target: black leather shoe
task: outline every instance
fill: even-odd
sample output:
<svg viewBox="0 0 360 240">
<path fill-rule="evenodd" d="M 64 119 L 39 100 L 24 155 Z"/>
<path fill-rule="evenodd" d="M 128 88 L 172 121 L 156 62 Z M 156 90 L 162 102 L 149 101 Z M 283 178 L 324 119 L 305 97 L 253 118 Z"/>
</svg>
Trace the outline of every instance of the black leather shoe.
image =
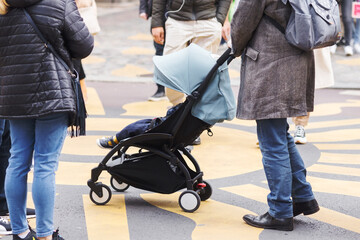
<svg viewBox="0 0 360 240">
<path fill-rule="evenodd" d="M 293 203 L 293 215 L 294 217 L 300 214 L 308 215 L 313 214 L 319 211 L 320 209 L 318 204 L 316 200 L 314 199 L 306 202 L 303 202 Z"/>
<path fill-rule="evenodd" d="M 271 229 L 287 231 L 292 231 L 293 229 L 293 218 L 276 218 L 272 217 L 268 212 L 264 214 L 259 216 L 256 216 L 248 214 L 243 217 L 243 220 L 248 224 L 255 227 L 267 229 Z"/>
</svg>

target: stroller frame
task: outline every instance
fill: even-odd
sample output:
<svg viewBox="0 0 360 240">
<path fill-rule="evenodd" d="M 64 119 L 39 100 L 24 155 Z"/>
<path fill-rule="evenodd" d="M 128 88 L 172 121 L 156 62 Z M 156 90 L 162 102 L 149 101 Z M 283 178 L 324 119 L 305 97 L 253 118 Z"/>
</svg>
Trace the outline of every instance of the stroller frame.
<svg viewBox="0 0 360 240">
<path fill-rule="evenodd" d="M 87 183 L 90 188 L 90 198 L 96 205 L 104 205 L 110 201 L 112 193 L 109 187 L 101 182 L 97 182 L 102 172 L 106 170 L 111 174 L 110 184 L 116 191 L 123 192 L 131 185 L 138 188 L 160 193 L 172 193 L 186 187 L 186 190 L 180 194 L 179 201 L 180 207 L 186 212 L 194 212 L 199 208 L 200 202 L 209 199 L 213 191 L 210 184 L 203 180 L 203 174 L 197 161 L 186 148 L 200 133 L 207 129 L 210 133 L 210 125 L 196 118 L 191 115 L 192 106 L 200 99 L 218 69 L 226 60 L 229 64 L 234 58 L 229 47 L 221 56 L 217 61 L 198 88 L 188 95 L 185 102 L 167 119 L 158 126 L 142 134 L 124 139 L 117 144 L 103 159 L 98 166 L 91 170 L 91 178 Z M 121 175 L 115 174 L 111 167 L 107 165 L 110 159 L 114 160 L 120 158 L 120 165 L 128 161 L 135 161 L 142 159 L 151 158 L 152 156 L 159 157 L 164 161 L 176 167 L 181 174 L 185 179 L 185 183 L 174 188 L 162 190 L 144 187 L 143 185 L 139 185 L 135 182 L 127 183 L 125 179 Z M 191 126 L 197 124 L 201 127 L 196 134 L 187 139 L 178 140 L 184 130 L 189 128 L 186 124 Z M 164 132 L 161 126 L 172 121 L 176 124 L 170 125 L 172 129 L 168 132 Z M 129 155 L 125 153 L 131 147 L 140 148 L 139 153 Z M 184 154 L 194 167 L 195 171 L 191 170 L 180 152 Z M 189 131 L 193 132 L 190 127 Z M 146 152 L 141 151 L 146 150 Z"/>
</svg>

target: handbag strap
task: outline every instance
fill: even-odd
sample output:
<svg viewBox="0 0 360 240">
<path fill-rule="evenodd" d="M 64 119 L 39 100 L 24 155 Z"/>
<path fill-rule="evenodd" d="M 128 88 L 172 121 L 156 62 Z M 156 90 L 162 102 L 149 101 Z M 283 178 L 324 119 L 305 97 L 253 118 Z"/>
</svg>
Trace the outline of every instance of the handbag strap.
<svg viewBox="0 0 360 240">
<path fill-rule="evenodd" d="M 38 35 L 40 39 L 44 42 L 45 47 L 49 49 L 59 61 L 64 67 L 67 72 L 74 78 L 76 76 L 76 72 L 75 70 L 73 74 L 70 69 L 70 68 L 65 62 L 59 55 L 49 41 L 46 40 L 44 36 L 39 29 L 28 12 L 27 12 L 25 8 L 22 8 L 25 15 L 35 31 Z"/>
</svg>

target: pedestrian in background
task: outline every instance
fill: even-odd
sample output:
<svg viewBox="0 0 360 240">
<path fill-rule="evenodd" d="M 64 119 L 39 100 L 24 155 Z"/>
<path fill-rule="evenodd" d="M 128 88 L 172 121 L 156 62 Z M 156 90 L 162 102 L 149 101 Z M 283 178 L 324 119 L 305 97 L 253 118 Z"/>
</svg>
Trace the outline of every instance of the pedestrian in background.
<svg viewBox="0 0 360 240">
<path fill-rule="evenodd" d="M 75 1 L 71 0 L 60 0 L 56 1 L 48 0 L 0 0 L 1 9 L 6 9 L 0 16 L 0 34 L 2 38 L 0 45 L 0 70 L 1 74 L 0 83 L 1 92 L 0 99 L 0 118 L 10 119 L 11 155 L 6 173 L 5 188 L 14 240 L 24 239 L 29 240 L 48 240 L 52 239 L 62 240 L 58 232 L 54 232 L 53 219 L 55 196 L 55 174 L 58 164 L 58 160 L 69 125 L 75 124 L 74 118 L 77 110 L 75 92 L 73 88 L 73 80 L 70 74 L 43 42 L 25 14 L 24 7 L 44 37 L 55 49 L 62 60 L 73 70 L 71 58 L 83 58 L 89 55 L 93 48 L 93 39 L 78 12 Z M 36 233 L 29 228 L 26 218 L 27 186 L 27 178 L 32 161 L 34 157 L 34 176 L 32 186 L 32 195 L 36 211 Z"/>
<path fill-rule="evenodd" d="M 151 26 L 154 39 L 158 44 L 165 44 L 164 51 L 164 55 L 178 51 L 185 48 L 191 44 L 189 43 L 194 43 L 215 54 L 216 54 L 220 44 L 222 27 L 228 12 L 231 0 L 194 0 L 190 1 L 182 0 L 175 0 L 171 1 L 163 0 L 153 0 L 152 17 Z M 184 94 L 168 88 L 165 91 L 169 100 L 174 106 L 184 101 Z M 164 16 L 168 18 L 165 23 Z M 165 8 L 169 3 L 169 9 Z M 165 30 L 166 32 L 166 41 L 165 38 Z"/>
<path fill-rule="evenodd" d="M 95 0 L 75 0 L 79 11 L 81 16 L 83 19 L 90 33 L 94 36 L 100 32 L 100 27 L 97 16 L 97 6 Z M 73 59 L 73 62 L 75 70 L 77 71 L 79 75 L 79 79 L 83 96 L 85 102 L 88 100 L 87 89 L 85 80 L 86 76 L 81 59 Z"/>
<path fill-rule="evenodd" d="M 326 47 L 314 50 L 315 70 L 315 89 L 327 88 L 334 85 L 334 77 L 331 59 L 330 47 Z M 295 126 L 294 140 L 296 144 L 306 144 L 307 140 L 306 136 L 305 129 L 309 121 L 310 115 L 309 111 L 306 116 L 301 116 L 293 117 L 292 120 L 294 122 Z"/>
<path fill-rule="evenodd" d="M 256 120 L 259 145 L 262 155 L 263 164 L 270 192 L 267 198 L 269 209 L 266 213 L 258 216 L 248 214 L 243 217 L 244 221 L 250 225 L 261 228 L 291 231 L 293 227 L 293 217 L 302 214 L 311 214 L 317 212 L 319 208 L 312 191 L 311 185 L 306 181 L 306 171 L 303 160 L 297 149 L 293 138 L 289 132 L 288 117 L 302 116 L 313 110 L 314 102 L 314 64 L 313 51 L 305 52 L 291 45 L 287 42 L 283 33 L 264 17 L 264 13 L 274 19 L 285 29 L 291 13 L 291 6 L 277 0 L 241 0 L 232 20 L 231 27 L 232 48 L 235 56 L 242 56 L 241 77 L 240 88 L 238 96 L 237 118 L 249 120 Z"/>
<path fill-rule="evenodd" d="M 139 11 L 139 15 L 141 19 L 147 20 L 151 17 L 152 13 L 152 0 L 140 0 Z M 157 89 L 155 93 L 147 100 L 152 101 L 158 101 L 168 99 L 165 95 L 165 87 L 159 84 L 155 84 L 157 85 Z M 155 49 L 155 55 L 158 56 L 163 56 L 164 44 L 160 44 L 154 41 L 153 40 L 153 44 Z"/>
</svg>

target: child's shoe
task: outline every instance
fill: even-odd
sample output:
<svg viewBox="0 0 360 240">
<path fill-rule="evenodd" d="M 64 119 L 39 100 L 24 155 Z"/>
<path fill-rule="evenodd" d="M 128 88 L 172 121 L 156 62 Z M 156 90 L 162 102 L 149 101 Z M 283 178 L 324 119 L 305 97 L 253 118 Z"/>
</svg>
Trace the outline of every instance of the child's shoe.
<svg viewBox="0 0 360 240">
<path fill-rule="evenodd" d="M 119 142 L 116 137 L 117 136 L 113 136 L 109 137 L 104 137 L 100 139 L 97 139 L 96 141 L 98 146 L 102 148 L 112 148 L 116 146 Z"/>
</svg>

